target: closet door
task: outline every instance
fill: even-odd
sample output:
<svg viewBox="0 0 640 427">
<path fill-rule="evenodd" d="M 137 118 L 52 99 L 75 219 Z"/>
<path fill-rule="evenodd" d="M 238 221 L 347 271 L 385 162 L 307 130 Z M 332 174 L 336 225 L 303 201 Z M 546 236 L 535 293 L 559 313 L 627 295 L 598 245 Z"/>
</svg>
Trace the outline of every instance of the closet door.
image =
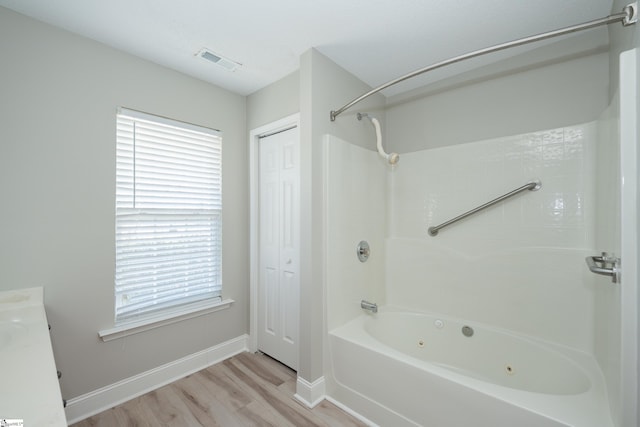
<svg viewBox="0 0 640 427">
<path fill-rule="evenodd" d="M 295 128 L 262 138 L 260 142 L 260 259 L 258 294 L 258 349 L 296 370 L 298 366 L 299 280 L 299 196 L 300 180 L 299 157 L 299 130 Z"/>
</svg>

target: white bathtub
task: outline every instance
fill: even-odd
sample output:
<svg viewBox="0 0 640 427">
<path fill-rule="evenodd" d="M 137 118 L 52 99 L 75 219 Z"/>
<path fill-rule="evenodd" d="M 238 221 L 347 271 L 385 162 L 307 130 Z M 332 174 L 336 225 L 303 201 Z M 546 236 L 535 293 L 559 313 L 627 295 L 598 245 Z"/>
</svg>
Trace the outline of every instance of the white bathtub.
<svg viewBox="0 0 640 427">
<path fill-rule="evenodd" d="M 432 314 L 408 312 L 390 308 L 381 308 L 377 314 L 365 314 L 329 332 L 329 344 L 332 375 L 327 389 L 329 397 L 381 426 L 478 427 L 553 427 L 564 426 L 587 427 L 612 427 L 602 376 L 593 357 L 582 352 L 478 324 Z M 463 326 L 472 327 L 473 335 L 465 336 L 462 331 Z"/>
</svg>

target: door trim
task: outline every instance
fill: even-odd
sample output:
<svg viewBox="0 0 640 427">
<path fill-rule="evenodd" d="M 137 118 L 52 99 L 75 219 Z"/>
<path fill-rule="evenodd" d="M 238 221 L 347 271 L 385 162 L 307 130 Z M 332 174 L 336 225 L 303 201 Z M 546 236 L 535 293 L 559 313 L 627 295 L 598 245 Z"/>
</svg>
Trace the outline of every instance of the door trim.
<svg viewBox="0 0 640 427">
<path fill-rule="evenodd" d="M 637 90 L 637 48 L 620 53 L 620 140 L 621 196 L 620 217 L 622 275 L 621 290 L 621 370 L 620 374 L 622 390 L 622 408 L 621 421 L 622 425 L 637 426 L 638 418 L 637 407 L 639 390 L 638 347 L 638 295 L 638 207 L 637 203 L 638 183 L 638 155 L 637 151 L 638 135 L 638 122 L 636 98 Z"/>
<path fill-rule="evenodd" d="M 254 129 L 250 131 L 249 142 L 249 157 L 250 207 L 250 275 L 249 306 L 249 332 L 248 345 L 249 351 L 254 352 L 258 349 L 258 340 L 257 336 L 258 326 L 258 303 L 259 263 L 259 197 L 260 193 L 259 170 L 259 145 L 260 138 L 292 128 L 300 126 L 300 114 L 296 113 L 273 122 Z"/>
</svg>

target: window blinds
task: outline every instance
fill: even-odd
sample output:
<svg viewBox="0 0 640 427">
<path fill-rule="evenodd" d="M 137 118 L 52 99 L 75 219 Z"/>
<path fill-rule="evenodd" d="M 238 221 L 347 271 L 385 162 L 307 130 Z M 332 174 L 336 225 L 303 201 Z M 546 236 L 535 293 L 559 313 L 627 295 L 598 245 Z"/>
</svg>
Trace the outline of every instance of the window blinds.
<svg viewBox="0 0 640 427">
<path fill-rule="evenodd" d="M 117 114 L 116 181 L 116 269 L 115 274 L 116 322 L 131 320 L 140 316 L 154 314 L 161 310 L 209 299 L 221 299 L 222 206 L 221 199 L 221 134 L 217 131 L 121 108 Z"/>
</svg>

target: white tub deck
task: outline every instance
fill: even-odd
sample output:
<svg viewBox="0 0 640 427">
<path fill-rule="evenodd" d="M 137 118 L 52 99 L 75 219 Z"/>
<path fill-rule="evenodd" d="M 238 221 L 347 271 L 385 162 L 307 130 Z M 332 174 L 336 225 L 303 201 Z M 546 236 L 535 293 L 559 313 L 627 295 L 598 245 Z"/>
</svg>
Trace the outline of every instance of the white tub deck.
<svg viewBox="0 0 640 427">
<path fill-rule="evenodd" d="M 332 375 L 328 389 L 329 396 L 380 425 L 413 425 L 497 427 L 503 426 L 538 427 L 612 427 L 602 375 L 593 357 L 585 353 L 489 327 L 439 316 L 402 312 L 384 308 L 376 315 L 363 315 L 329 332 Z M 458 338 L 459 326 L 466 324 L 474 326 L 474 336 Z M 429 331 L 436 320 L 444 321 L 444 327 Z M 507 372 L 505 360 L 513 360 L 513 372 Z M 435 343 L 440 347 L 430 353 L 423 348 Z M 491 371 L 494 359 L 501 372 Z M 447 328 L 457 334 L 448 336 L 443 331 Z"/>
</svg>

